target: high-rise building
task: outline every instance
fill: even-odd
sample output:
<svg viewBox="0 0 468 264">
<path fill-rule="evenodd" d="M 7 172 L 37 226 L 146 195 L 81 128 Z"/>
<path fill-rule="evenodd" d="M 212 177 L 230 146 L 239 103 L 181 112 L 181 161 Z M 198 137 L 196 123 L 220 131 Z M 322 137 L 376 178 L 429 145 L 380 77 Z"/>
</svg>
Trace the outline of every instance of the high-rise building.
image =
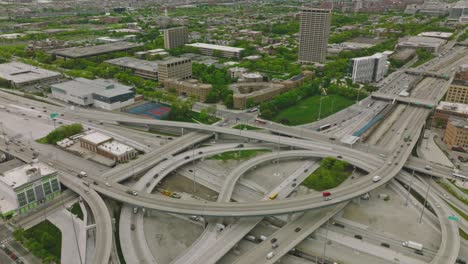
<svg viewBox="0 0 468 264">
<path fill-rule="evenodd" d="M 382 53 L 377 53 L 371 56 L 353 58 L 350 62 L 350 73 L 354 82 L 361 83 L 377 82 L 383 79 L 388 70 L 387 55 Z"/>
<path fill-rule="evenodd" d="M 299 63 L 305 64 L 314 63 L 321 63 L 325 62 L 327 50 L 327 46 L 331 22 L 331 9 L 322 9 L 303 7 L 301 15 L 299 47 Z"/>
<path fill-rule="evenodd" d="M 187 27 L 183 26 L 184 27 L 179 27 L 171 28 L 163 30 L 164 34 L 164 45 L 165 49 L 170 49 L 179 47 L 184 45 L 189 42 L 188 41 L 188 31 Z"/>
</svg>

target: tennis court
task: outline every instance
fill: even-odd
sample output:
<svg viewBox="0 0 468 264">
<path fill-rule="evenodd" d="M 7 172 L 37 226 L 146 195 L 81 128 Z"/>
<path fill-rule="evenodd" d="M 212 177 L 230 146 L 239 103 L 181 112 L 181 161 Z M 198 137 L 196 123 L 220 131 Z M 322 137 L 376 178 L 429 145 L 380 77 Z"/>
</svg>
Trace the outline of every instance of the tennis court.
<svg viewBox="0 0 468 264">
<path fill-rule="evenodd" d="M 169 106 L 152 102 L 148 102 L 141 105 L 136 106 L 129 109 L 126 112 L 137 115 L 149 117 L 150 118 L 162 120 L 167 118 L 169 114 L 170 110 Z"/>
</svg>

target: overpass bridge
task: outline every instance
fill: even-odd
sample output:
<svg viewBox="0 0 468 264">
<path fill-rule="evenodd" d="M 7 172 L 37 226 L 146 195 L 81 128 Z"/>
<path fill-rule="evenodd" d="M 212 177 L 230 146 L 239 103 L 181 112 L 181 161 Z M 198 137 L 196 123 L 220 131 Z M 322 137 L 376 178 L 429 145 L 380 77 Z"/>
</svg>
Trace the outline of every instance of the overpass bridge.
<svg viewBox="0 0 468 264">
<path fill-rule="evenodd" d="M 408 69 L 404 71 L 406 74 L 420 76 L 436 78 L 448 80 L 449 78 L 450 77 L 446 74 L 441 74 L 436 72 L 417 70 L 412 69 Z"/>
<path fill-rule="evenodd" d="M 396 95 L 391 95 L 383 93 L 377 92 L 375 92 L 371 94 L 371 98 L 380 100 L 389 101 L 393 103 L 396 101 L 402 103 L 403 103 L 414 106 L 427 108 L 430 109 L 434 108 L 436 106 L 436 102 L 435 101 L 418 98 L 408 97 L 404 97 Z"/>
</svg>

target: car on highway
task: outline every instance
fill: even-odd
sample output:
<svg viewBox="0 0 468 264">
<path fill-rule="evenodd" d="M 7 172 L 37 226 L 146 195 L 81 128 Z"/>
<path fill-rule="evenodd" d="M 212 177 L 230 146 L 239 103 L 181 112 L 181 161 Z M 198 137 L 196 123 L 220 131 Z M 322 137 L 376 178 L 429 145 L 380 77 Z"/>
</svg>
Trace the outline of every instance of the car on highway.
<svg viewBox="0 0 468 264">
<path fill-rule="evenodd" d="M 377 182 L 381 180 L 381 176 L 373 176 L 372 179 L 373 182 Z"/>
<path fill-rule="evenodd" d="M 133 190 L 130 189 L 125 192 L 134 196 L 137 196 L 138 194 L 139 193 Z"/>
<path fill-rule="evenodd" d="M 269 252 L 266 256 L 267 259 L 270 259 L 274 257 L 275 255 L 275 253 L 273 252 Z"/>
<path fill-rule="evenodd" d="M 111 184 L 108 182 L 107 182 L 104 184 L 108 187 L 111 187 Z"/>
<path fill-rule="evenodd" d="M 324 197 L 325 201 L 328 201 L 332 199 L 331 194 L 332 193 L 328 191 L 324 191 L 323 193 L 322 191 L 322 197 Z"/>
</svg>

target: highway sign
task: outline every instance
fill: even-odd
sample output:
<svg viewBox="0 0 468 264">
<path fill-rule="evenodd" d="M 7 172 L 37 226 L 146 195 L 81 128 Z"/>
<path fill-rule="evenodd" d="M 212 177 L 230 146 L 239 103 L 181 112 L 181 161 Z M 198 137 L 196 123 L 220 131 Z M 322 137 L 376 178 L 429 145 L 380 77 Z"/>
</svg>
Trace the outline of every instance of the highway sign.
<svg viewBox="0 0 468 264">
<path fill-rule="evenodd" d="M 59 114 L 57 113 L 51 113 L 50 116 L 51 119 L 53 119 L 57 118 Z"/>
<path fill-rule="evenodd" d="M 459 222 L 460 220 L 458 217 L 454 216 L 448 216 L 448 220 Z"/>
</svg>

